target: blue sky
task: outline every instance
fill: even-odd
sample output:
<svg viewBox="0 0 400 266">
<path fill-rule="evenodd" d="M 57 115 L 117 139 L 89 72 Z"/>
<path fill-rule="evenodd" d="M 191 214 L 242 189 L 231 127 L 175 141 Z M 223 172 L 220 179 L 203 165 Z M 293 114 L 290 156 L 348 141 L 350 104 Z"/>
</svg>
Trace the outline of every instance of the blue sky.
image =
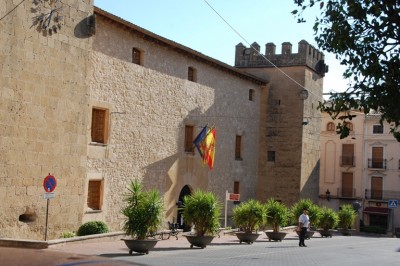
<svg viewBox="0 0 400 266">
<path fill-rule="evenodd" d="M 221 61 L 230 65 L 234 65 L 235 46 L 240 42 L 249 47 L 253 42 L 257 42 L 261 47 L 261 53 L 265 54 L 265 44 L 272 41 L 277 47 L 277 53 L 281 53 L 281 43 L 286 42 L 291 42 L 293 46 L 293 52 L 297 54 L 297 43 L 303 39 L 317 47 L 314 40 L 313 23 L 315 18 L 319 13 L 319 9 L 309 10 L 305 14 L 308 23 L 299 24 L 291 13 L 296 7 L 292 0 L 152 0 L 93 0 L 96 6 L 154 33 Z M 348 83 L 341 77 L 345 67 L 340 65 L 335 55 L 322 51 L 325 55 L 325 61 L 329 66 L 329 70 L 324 79 L 324 92 L 334 91 L 343 91 Z"/>
</svg>

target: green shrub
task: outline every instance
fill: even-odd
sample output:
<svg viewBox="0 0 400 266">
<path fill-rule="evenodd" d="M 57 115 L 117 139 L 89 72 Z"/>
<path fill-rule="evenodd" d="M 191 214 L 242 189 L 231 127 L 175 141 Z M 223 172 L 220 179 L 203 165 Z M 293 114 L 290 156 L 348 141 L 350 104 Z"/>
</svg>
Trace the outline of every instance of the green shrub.
<svg viewBox="0 0 400 266">
<path fill-rule="evenodd" d="M 233 219 L 237 227 L 241 228 L 245 233 L 251 233 L 265 223 L 266 214 L 265 205 L 258 201 L 253 199 L 249 199 L 249 200 L 238 205 L 233 209 Z"/>
<path fill-rule="evenodd" d="M 297 226 L 298 224 L 298 220 L 300 215 L 303 214 L 303 209 L 306 208 L 308 209 L 308 213 L 311 225 L 313 227 L 317 226 L 320 215 L 321 208 L 317 205 L 313 203 L 311 199 L 301 199 L 294 204 L 293 205 L 290 210 L 292 214 L 292 224 Z"/>
<path fill-rule="evenodd" d="M 77 236 L 81 236 L 97 234 L 108 233 L 109 231 L 108 227 L 104 222 L 100 221 L 90 221 L 85 223 L 80 226 L 77 232 Z"/>
<path fill-rule="evenodd" d="M 280 228 L 285 226 L 290 222 L 292 218 L 292 214 L 288 208 L 282 203 L 272 198 L 271 198 L 265 203 L 266 213 L 266 224 L 272 226 L 273 232 L 279 232 Z"/>
<path fill-rule="evenodd" d="M 353 208 L 352 205 L 348 204 L 345 204 L 341 206 L 339 212 L 338 211 L 339 221 L 339 226 L 343 229 L 349 229 L 354 224 L 356 217 L 356 213 Z"/>
<path fill-rule="evenodd" d="M 60 238 L 71 238 L 76 236 L 75 232 L 68 232 L 70 231 L 61 233 Z"/>
</svg>

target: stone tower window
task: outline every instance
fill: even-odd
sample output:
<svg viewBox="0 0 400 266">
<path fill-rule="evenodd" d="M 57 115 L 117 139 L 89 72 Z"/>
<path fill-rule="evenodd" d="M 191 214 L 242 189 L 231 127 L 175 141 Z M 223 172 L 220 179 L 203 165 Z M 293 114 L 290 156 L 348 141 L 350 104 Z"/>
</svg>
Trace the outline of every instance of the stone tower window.
<svg viewBox="0 0 400 266">
<path fill-rule="evenodd" d="M 275 162 L 275 151 L 267 151 L 267 161 L 271 162 Z"/>
<path fill-rule="evenodd" d="M 249 99 L 250 101 L 254 101 L 255 99 L 255 90 L 251 89 L 249 91 Z"/>
<path fill-rule="evenodd" d="M 196 70 L 192 67 L 188 67 L 188 80 L 191 81 L 196 82 L 197 80 L 196 74 Z"/>
<path fill-rule="evenodd" d="M 238 135 L 236 135 L 235 146 L 235 160 L 242 160 L 242 136 Z"/>
<path fill-rule="evenodd" d="M 132 63 L 139 65 L 141 65 L 141 51 L 139 49 L 135 48 L 134 48 L 132 50 Z"/>
</svg>

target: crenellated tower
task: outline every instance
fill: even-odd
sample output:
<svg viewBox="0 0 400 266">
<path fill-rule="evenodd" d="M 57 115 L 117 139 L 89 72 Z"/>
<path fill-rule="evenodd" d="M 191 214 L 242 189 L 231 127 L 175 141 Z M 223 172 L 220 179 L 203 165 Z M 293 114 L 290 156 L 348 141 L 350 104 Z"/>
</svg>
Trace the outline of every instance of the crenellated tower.
<svg viewBox="0 0 400 266">
<path fill-rule="evenodd" d="M 276 53 L 276 44 L 268 42 L 265 46 L 265 54 L 260 53 L 260 47 L 255 41 L 249 48 L 240 43 L 236 46 L 235 61 L 235 67 L 251 74 L 269 80 L 269 90 L 262 104 L 261 113 L 262 120 L 260 126 L 261 135 L 260 139 L 258 179 L 257 186 L 257 198 L 263 202 L 272 197 L 289 205 L 301 198 L 310 198 L 316 202 L 318 198 L 320 145 L 320 113 L 316 108 L 322 98 L 323 86 L 323 78 L 329 67 L 324 63 L 324 54 L 303 40 L 298 43 L 298 53 L 293 53 L 292 45 L 289 41 L 282 43 L 281 54 Z"/>
</svg>

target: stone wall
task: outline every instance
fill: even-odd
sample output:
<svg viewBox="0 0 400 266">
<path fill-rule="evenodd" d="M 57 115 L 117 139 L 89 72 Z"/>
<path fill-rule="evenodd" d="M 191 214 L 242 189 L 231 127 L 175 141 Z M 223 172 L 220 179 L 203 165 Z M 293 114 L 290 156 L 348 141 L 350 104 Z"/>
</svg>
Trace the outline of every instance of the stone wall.
<svg viewBox="0 0 400 266">
<path fill-rule="evenodd" d="M 49 227 L 48 232 L 49 238 L 59 237 L 60 232 L 76 230 L 76 226 L 82 218 L 84 180 L 86 173 L 86 140 L 88 97 L 88 91 L 86 85 L 86 75 L 91 44 L 89 39 L 76 37 L 78 22 L 85 18 L 92 8 L 90 1 L 63 0 L 63 8 L 61 12 L 64 17 L 61 29 L 57 32 L 43 31 L 35 22 L 35 18 L 38 14 L 32 1 L 26 1 L 17 6 L 20 1 L 5 0 L 0 7 L 0 84 L 0 167 L 0 237 L 8 237 L 32 239 L 44 239 L 46 212 L 46 201 L 44 197 L 43 179 L 50 173 L 56 177 L 58 183 L 55 192 L 55 198 L 50 200 L 48 221 Z"/>
</svg>

